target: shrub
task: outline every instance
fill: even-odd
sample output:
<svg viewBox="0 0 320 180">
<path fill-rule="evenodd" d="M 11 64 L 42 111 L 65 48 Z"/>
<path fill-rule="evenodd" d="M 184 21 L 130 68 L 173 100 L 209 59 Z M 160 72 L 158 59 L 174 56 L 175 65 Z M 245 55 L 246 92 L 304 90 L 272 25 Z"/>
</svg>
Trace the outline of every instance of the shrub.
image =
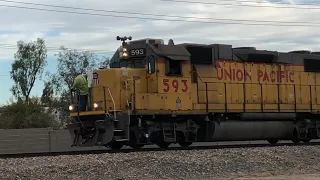
<svg viewBox="0 0 320 180">
<path fill-rule="evenodd" d="M 54 119 L 49 113 L 45 112 L 44 107 L 38 103 L 34 102 L 26 103 L 22 101 L 18 101 L 18 102 L 5 106 L 3 111 L 0 116 L 0 128 L 7 129 L 14 129 L 35 128 L 40 128 L 55 127 L 56 125 Z"/>
</svg>

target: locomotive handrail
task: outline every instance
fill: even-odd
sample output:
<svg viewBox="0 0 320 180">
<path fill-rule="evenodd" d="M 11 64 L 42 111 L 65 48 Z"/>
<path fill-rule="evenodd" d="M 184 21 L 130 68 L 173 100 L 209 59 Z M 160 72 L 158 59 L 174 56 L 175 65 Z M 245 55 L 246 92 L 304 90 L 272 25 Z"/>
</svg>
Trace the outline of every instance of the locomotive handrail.
<svg viewBox="0 0 320 180">
<path fill-rule="evenodd" d="M 107 87 L 109 94 L 111 98 L 111 100 L 113 104 L 114 111 L 113 112 L 114 117 L 116 120 L 116 110 L 115 112 L 116 108 L 115 102 L 113 96 L 109 87 Z"/>
<path fill-rule="evenodd" d="M 116 107 L 115 102 L 113 96 L 109 87 L 102 86 L 98 86 L 94 88 L 103 88 L 104 92 L 104 102 L 105 112 L 107 112 L 106 101 L 106 93 L 105 95 L 106 90 L 105 90 L 107 87 L 108 91 L 109 95 L 110 95 L 113 106 L 114 111 L 113 114 L 116 119 L 116 111 L 115 113 Z M 79 108 L 79 105 L 80 97 L 77 98 L 77 104 L 76 102 L 77 107 L 78 117 L 80 112 Z M 71 91 L 71 103 L 74 104 L 73 102 L 73 98 L 74 98 L 72 93 L 72 89 Z M 80 94 L 80 90 L 78 88 L 76 91 L 77 95 Z"/>
<path fill-rule="evenodd" d="M 130 106 L 128 99 L 128 90 L 127 86 L 128 88 L 128 84 L 127 80 L 129 80 L 133 82 L 134 83 L 135 82 L 134 79 L 126 79 L 125 82 L 126 95 L 125 93 L 126 97 L 126 99 L 127 107 L 131 107 Z M 133 84 L 133 88 L 135 89 L 135 84 Z"/>
<path fill-rule="evenodd" d="M 77 92 L 76 93 L 77 99 L 76 105 L 77 113 L 77 117 L 78 121 L 80 121 L 79 117 L 80 113 L 79 107 L 80 95 L 79 97 L 80 91 L 79 89 L 73 90 L 72 88 L 70 91 L 71 104 L 73 105 L 74 104 L 74 100 L 73 91 Z"/>
</svg>

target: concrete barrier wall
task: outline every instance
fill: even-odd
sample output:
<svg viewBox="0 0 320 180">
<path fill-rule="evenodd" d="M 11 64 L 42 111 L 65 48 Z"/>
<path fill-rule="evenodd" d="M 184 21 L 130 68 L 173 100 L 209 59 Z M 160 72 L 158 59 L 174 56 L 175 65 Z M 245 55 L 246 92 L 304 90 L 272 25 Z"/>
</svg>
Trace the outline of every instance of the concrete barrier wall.
<svg viewBox="0 0 320 180">
<path fill-rule="evenodd" d="M 7 129 L 9 130 L 0 129 L 0 154 L 11 154 L 32 153 L 55 152 L 78 151 L 93 150 L 108 149 L 104 147 L 98 147 L 92 148 L 88 147 L 84 148 L 71 147 L 72 141 L 68 130 L 55 130 L 44 128 L 36 128 L 34 129 Z"/>
</svg>

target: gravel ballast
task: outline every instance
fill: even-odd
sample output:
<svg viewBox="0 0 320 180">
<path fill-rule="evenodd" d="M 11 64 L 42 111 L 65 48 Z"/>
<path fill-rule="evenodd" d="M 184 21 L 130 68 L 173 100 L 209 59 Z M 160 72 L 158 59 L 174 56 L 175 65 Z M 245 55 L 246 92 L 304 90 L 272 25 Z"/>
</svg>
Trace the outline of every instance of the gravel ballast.
<svg viewBox="0 0 320 180">
<path fill-rule="evenodd" d="M 202 179 L 213 178 L 211 179 L 238 177 L 245 177 L 252 176 L 256 177 L 283 174 L 318 173 L 320 169 L 320 146 L 283 146 L 279 147 L 238 148 L 230 149 L 198 150 L 161 151 L 145 152 L 100 154 L 86 155 L 74 155 L 70 156 L 64 155 L 58 156 L 0 159 L 0 179 L 10 180 L 13 179 L 50 179 L 59 180 L 70 179 L 89 180 L 112 179 Z"/>
</svg>

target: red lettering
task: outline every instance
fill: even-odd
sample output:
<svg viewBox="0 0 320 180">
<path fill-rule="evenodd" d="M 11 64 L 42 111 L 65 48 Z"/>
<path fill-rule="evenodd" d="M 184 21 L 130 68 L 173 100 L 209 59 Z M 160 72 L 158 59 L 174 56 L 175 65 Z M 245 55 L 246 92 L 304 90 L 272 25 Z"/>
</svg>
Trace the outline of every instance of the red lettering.
<svg viewBox="0 0 320 180">
<path fill-rule="evenodd" d="M 166 92 L 169 92 L 170 88 L 169 81 L 169 79 L 163 79 L 163 85 L 166 87 L 162 89 L 164 90 L 162 91 Z M 179 81 L 175 79 L 173 79 L 171 83 L 172 87 L 173 87 L 175 92 L 177 92 L 179 89 Z M 189 81 L 185 80 L 181 80 L 181 83 L 182 81 L 184 87 L 180 90 L 182 90 L 182 92 L 187 92 L 188 90 L 188 84 L 187 82 Z"/>
<path fill-rule="evenodd" d="M 251 75 L 249 75 L 249 73 L 245 70 L 244 69 L 245 79 L 246 80 L 250 79 L 251 81 Z"/>
<path fill-rule="evenodd" d="M 172 82 L 172 87 L 174 88 L 175 92 L 177 92 L 179 87 L 179 84 L 177 80 L 175 78 Z"/>
<path fill-rule="evenodd" d="M 279 80 L 279 82 L 282 82 L 282 80 L 285 76 L 285 72 L 284 71 L 280 71 Z"/>
<path fill-rule="evenodd" d="M 265 72 L 263 77 L 263 81 L 269 81 L 269 77 L 267 73 L 268 72 Z"/>
<path fill-rule="evenodd" d="M 289 78 L 291 83 L 294 83 L 294 78 L 293 80 L 294 72 L 289 72 Z"/>
<path fill-rule="evenodd" d="M 242 81 L 243 77 L 243 72 L 239 69 L 238 68 L 236 75 L 236 76 L 238 80 L 238 81 Z"/>
<path fill-rule="evenodd" d="M 169 79 L 163 79 L 163 85 L 166 87 L 164 88 L 163 89 L 164 92 L 168 92 L 170 88 L 168 83 L 169 81 Z"/>
<path fill-rule="evenodd" d="M 222 80 L 223 78 L 223 69 L 222 68 L 218 68 L 219 70 L 217 70 L 217 76 L 218 80 Z M 220 75 L 219 76 L 219 72 L 220 70 Z"/>
<path fill-rule="evenodd" d="M 271 71 L 270 76 L 271 82 L 275 82 L 275 72 L 273 71 Z"/>
<path fill-rule="evenodd" d="M 225 69 L 221 68 L 217 68 L 217 70 L 216 75 L 218 80 L 223 80 L 221 79 L 236 81 L 234 80 L 240 81 L 244 80 L 242 79 L 249 80 L 247 79 L 251 80 L 251 76 L 246 70 L 240 69 L 230 69 L 229 71 Z"/>
<path fill-rule="evenodd" d="M 226 81 L 228 76 L 228 79 L 232 80 L 230 79 L 232 79 L 231 74 L 231 68 L 229 72 L 225 69 L 224 68 L 225 79 Z"/>
<path fill-rule="evenodd" d="M 188 91 L 188 87 L 187 80 L 181 80 L 185 87 L 186 88 L 182 89 L 183 92 L 187 92 Z"/>
<path fill-rule="evenodd" d="M 284 71 L 280 71 L 274 72 L 276 71 L 266 72 L 261 71 L 263 70 L 258 70 L 258 81 L 269 82 L 282 82 L 284 78 L 288 83 L 289 81 L 293 83 L 294 82 L 293 75 L 294 77 L 294 73 L 292 72 Z"/>
<path fill-rule="evenodd" d="M 232 69 L 232 79 L 234 82 L 236 74 L 235 72 L 235 69 Z"/>
<path fill-rule="evenodd" d="M 288 71 L 271 71 L 257 70 L 257 80 L 260 82 L 289 82 L 294 83 L 294 72 Z M 229 69 L 229 70 L 222 68 L 217 68 L 217 79 L 222 80 L 222 79 L 227 80 L 238 81 L 242 81 L 243 79 L 247 80 L 251 80 L 251 75 L 247 70 L 243 69 Z"/>
</svg>

